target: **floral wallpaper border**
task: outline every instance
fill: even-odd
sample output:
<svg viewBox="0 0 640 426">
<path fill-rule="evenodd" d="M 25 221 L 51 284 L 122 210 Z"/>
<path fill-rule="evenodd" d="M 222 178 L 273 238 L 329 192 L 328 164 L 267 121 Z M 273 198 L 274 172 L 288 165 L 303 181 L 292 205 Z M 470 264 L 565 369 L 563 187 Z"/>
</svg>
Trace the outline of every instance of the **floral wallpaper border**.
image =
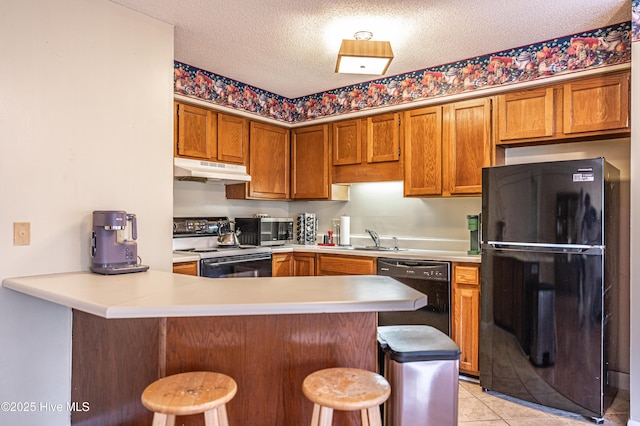
<svg viewBox="0 0 640 426">
<path fill-rule="evenodd" d="M 640 41 L 640 0 L 633 0 L 633 17 L 632 21 L 491 54 L 403 74 L 382 78 L 324 92 L 291 99 L 179 62 L 174 62 L 174 93 L 195 97 L 205 101 L 292 124 L 370 109 L 407 103 L 543 78 L 560 74 L 626 63 L 631 61 L 631 41 Z"/>
</svg>

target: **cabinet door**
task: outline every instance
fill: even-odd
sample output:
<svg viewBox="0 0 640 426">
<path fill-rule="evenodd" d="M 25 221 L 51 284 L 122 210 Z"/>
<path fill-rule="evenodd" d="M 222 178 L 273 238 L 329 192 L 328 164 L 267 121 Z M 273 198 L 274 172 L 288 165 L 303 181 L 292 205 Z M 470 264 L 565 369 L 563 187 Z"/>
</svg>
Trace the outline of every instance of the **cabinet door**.
<svg viewBox="0 0 640 426">
<path fill-rule="evenodd" d="M 294 129 L 292 139 L 292 199 L 328 199 L 330 195 L 330 184 L 329 163 L 330 159 L 329 134 L 329 126 L 326 124 Z"/>
<path fill-rule="evenodd" d="M 177 138 L 175 142 L 175 155 L 180 156 L 209 160 L 216 158 L 217 128 L 216 113 L 207 109 L 180 103 L 176 103 L 176 115 L 177 129 L 175 133 Z"/>
<path fill-rule="evenodd" d="M 244 165 L 247 161 L 249 144 L 249 124 L 247 119 L 220 113 L 218 115 L 218 126 L 217 131 L 218 146 L 217 159 L 222 162 L 240 164 Z"/>
<path fill-rule="evenodd" d="M 469 264 L 453 263 L 452 292 L 452 338 L 461 349 L 460 364 L 460 371 L 474 375 L 479 375 L 479 337 L 480 315 L 480 267 L 476 264 Z"/>
<path fill-rule="evenodd" d="M 629 129 L 629 73 L 624 73 L 604 75 L 597 77 L 565 83 L 563 89 L 563 130 L 565 134 Z"/>
<path fill-rule="evenodd" d="M 440 195 L 442 191 L 442 108 L 438 106 L 413 110 L 404 113 L 405 138 L 404 157 L 404 196 L 421 196 Z"/>
<path fill-rule="evenodd" d="M 554 88 L 540 88 L 510 93 L 498 96 L 498 120 L 499 142 L 512 141 L 523 139 L 551 137 L 554 132 Z"/>
<path fill-rule="evenodd" d="M 361 119 L 350 120 L 332 123 L 333 165 L 341 165 L 360 164 L 362 160 L 361 147 Z"/>
<path fill-rule="evenodd" d="M 317 259 L 317 266 L 316 275 L 372 275 L 376 274 L 376 258 L 363 256 L 339 255 L 334 255 L 320 254 Z"/>
<path fill-rule="evenodd" d="M 445 195 L 480 195 L 482 191 L 482 168 L 491 165 L 492 134 L 491 130 L 492 120 L 492 98 L 483 98 L 450 104 L 444 107 L 445 114 L 443 120 L 445 128 L 443 144 L 445 149 L 443 174 L 446 178 L 444 191 Z"/>
<path fill-rule="evenodd" d="M 332 183 L 346 183 L 393 181 L 403 180 L 403 163 L 400 157 L 399 143 L 402 139 L 400 121 L 400 113 L 391 113 L 366 118 L 344 121 L 333 125 L 332 141 L 333 163 L 331 179 Z"/>
<path fill-rule="evenodd" d="M 315 254 L 311 253 L 293 253 L 293 262 L 294 276 L 315 276 Z"/>
<path fill-rule="evenodd" d="M 272 276 L 276 277 L 293 276 L 294 274 L 293 253 L 272 253 Z"/>
<path fill-rule="evenodd" d="M 390 113 L 367 118 L 367 162 L 372 163 L 394 161 L 399 161 L 400 153 L 399 147 L 400 139 L 400 113 Z"/>
<path fill-rule="evenodd" d="M 173 273 L 192 275 L 197 276 L 197 262 L 193 261 L 189 262 L 181 262 L 173 264 Z"/>
<path fill-rule="evenodd" d="M 288 199 L 290 194 L 290 142 L 288 129 L 256 122 L 250 122 L 249 173 L 253 177 L 249 184 L 249 197 L 263 199 Z"/>
</svg>

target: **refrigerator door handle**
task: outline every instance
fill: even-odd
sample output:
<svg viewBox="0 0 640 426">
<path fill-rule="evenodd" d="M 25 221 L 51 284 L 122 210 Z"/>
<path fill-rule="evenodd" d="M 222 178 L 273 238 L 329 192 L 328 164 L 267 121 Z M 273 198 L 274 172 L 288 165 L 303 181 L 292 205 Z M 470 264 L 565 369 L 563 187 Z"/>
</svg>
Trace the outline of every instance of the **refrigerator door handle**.
<svg viewBox="0 0 640 426">
<path fill-rule="evenodd" d="M 575 244 L 556 244 L 534 243 L 506 242 L 488 241 L 483 247 L 483 249 L 493 249 L 507 251 L 526 251 L 546 253 L 565 254 L 599 255 L 604 254 L 604 246 L 585 245 Z"/>
</svg>

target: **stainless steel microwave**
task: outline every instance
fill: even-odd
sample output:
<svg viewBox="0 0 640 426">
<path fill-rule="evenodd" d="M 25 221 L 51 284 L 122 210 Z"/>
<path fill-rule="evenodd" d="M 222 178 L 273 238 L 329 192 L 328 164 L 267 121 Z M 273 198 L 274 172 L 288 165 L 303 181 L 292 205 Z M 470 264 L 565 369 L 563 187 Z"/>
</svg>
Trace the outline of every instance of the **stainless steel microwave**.
<svg viewBox="0 0 640 426">
<path fill-rule="evenodd" d="M 289 243 L 293 238 L 293 218 L 254 217 L 252 218 L 235 218 L 235 229 L 238 233 L 239 242 L 244 245 L 267 246 L 283 245 Z"/>
</svg>

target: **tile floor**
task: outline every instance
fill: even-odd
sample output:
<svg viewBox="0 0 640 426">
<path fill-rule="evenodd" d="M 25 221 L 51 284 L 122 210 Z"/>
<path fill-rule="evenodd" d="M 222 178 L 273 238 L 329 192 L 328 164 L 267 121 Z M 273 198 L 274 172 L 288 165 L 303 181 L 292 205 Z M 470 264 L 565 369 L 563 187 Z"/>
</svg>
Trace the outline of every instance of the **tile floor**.
<svg viewBox="0 0 640 426">
<path fill-rule="evenodd" d="M 579 416 L 556 410 L 515 402 L 483 392 L 479 384 L 462 380 L 459 383 L 459 405 L 458 422 L 459 426 L 578 426 L 588 426 L 596 423 L 589 419 Z M 614 401 L 607 411 L 603 425 L 610 426 L 626 426 L 628 420 L 630 407 L 628 391 L 619 391 Z"/>
</svg>

